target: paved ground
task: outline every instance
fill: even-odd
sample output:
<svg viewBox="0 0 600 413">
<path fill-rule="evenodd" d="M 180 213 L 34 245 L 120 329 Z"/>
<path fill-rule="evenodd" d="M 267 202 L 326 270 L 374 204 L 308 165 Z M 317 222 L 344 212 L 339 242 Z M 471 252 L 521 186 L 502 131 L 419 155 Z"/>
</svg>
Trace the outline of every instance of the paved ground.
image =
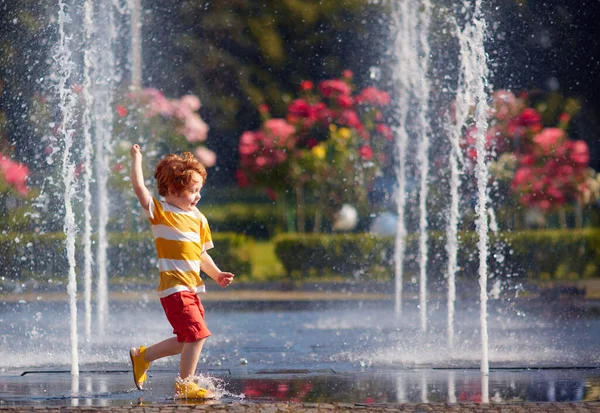
<svg viewBox="0 0 600 413">
<path fill-rule="evenodd" d="M 469 403 L 461 404 L 357 404 L 339 403 L 325 404 L 303 403 L 291 403 L 241 403 L 188 405 L 184 404 L 170 405 L 148 405 L 125 407 L 117 406 L 111 407 L 79 406 L 66 407 L 20 406 L 0 406 L 0 413 L 23 413 L 27 412 L 44 413 L 106 413 L 110 412 L 121 413 L 190 413 L 198 411 L 213 412 L 234 412 L 243 413 L 266 412 L 371 412 L 401 412 L 422 413 L 431 412 L 442 413 L 446 412 L 457 413 L 479 412 L 484 413 L 539 413 L 545 412 L 560 413 L 575 413 L 600 412 L 600 402 L 560 403 L 526 403 L 482 404 Z"/>
</svg>

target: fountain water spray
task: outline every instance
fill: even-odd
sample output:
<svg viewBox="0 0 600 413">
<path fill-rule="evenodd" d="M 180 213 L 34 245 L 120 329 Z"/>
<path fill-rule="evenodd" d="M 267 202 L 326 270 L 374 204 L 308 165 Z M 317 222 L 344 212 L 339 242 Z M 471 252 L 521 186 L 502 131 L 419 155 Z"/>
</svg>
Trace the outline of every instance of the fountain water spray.
<svg viewBox="0 0 600 413">
<path fill-rule="evenodd" d="M 431 3 L 427 0 L 422 3 L 400 0 L 394 4 L 393 19 L 396 29 L 393 51 L 397 61 L 392 77 L 398 91 L 398 102 L 396 117 L 398 124 L 396 128 L 398 164 L 397 175 L 399 190 L 397 195 L 398 217 L 395 252 L 396 313 L 400 313 L 403 275 L 403 263 L 406 245 L 405 211 L 406 199 L 406 155 L 409 137 L 415 136 L 418 140 L 417 160 L 420 174 L 419 209 L 420 316 L 421 328 L 424 332 L 427 328 L 427 285 L 428 235 L 427 199 L 429 166 L 429 111 L 430 83 L 428 76 L 430 49 L 428 39 L 431 16 Z M 489 196 L 487 188 L 488 172 L 486 161 L 485 135 L 488 127 L 487 83 L 488 71 L 484 43 L 485 23 L 481 11 L 481 1 L 477 0 L 474 8 L 466 1 L 461 5 L 465 11 L 473 10 L 471 18 L 462 30 L 455 22 L 460 51 L 458 81 L 456 96 L 456 117 L 453 127 L 450 122 L 446 125 L 451 145 L 450 164 L 451 198 L 447 228 L 448 276 L 448 342 L 452 347 L 454 338 L 455 275 L 457 271 L 460 171 L 462 161 L 459 138 L 466 123 L 471 106 L 475 106 L 475 115 L 477 162 L 476 171 L 478 200 L 476 209 L 477 219 L 478 246 L 480 265 L 479 270 L 482 355 L 481 370 L 486 375 L 489 371 L 487 348 L 487 267 L 488 245 L 488 215 L 490 211 L 487 207 Z M 415 112 L 409 111 L 409 107 L 416 108 Z"/>
<path fill-rule="evenodd" d="M 67 26 L 71 21 L 66 10 L 68 6 L 63 1 L 59 1 L 58 24 L 60 39 L 53 57 L 57 64 L 59 78 L 57 87 L 59 98 L 59 103 L 62 117 L 58 133 L 63 142 L 62 173 L 64 188 L 64 204 L 65 208 L 64 229 L 66 236 L 66 252 L 69 266 L 68 277 L 68 292 L 70 301 L 71 373 L 74 377 L 79 375 L 78 343 L 77 326 L 77 285 L 75 268 L 76 264 L 75 257 L 75 240 L 77 229 L 72 203 L 74 192 L 74 185 L 73 140 L 74 113 L 76 105 L 76 97 L 71 87 L 70 83 L 75 67 L 72 59 L 71 46 L 72 37 L 68 33 Z"/>
<path fill-rule="evenodd" d="M 427 207 L 429 172 L 429 155 L 430 141 L 429 136 L 431 129 L 429 123 L 429 109 L 430 87 L 428 75 L 430 50 L 428 38 L 431 15 L 431 4 L 429 0 L 424 0 L 423 9 L 419 14 L 418 33 L 415 37 L 418 45 L 418 79 L 414 85 L 418 109 L 416 117 L 416 129 L 419 143 L 417 157 L 420 173 L 419 208 L 420 213 L 419 228 L 420 235 L 419 239 L 420 273 L 419 281 L 420 290 L 419 294 L 421 331 L 426 331 L 427 327 L 427 273 L 428 251 L 428 220 Z M 417 12 L 418 3 L 415 7 L 414 2 L 410 2 L 413 6 L 413 13 Z"/>
<path fill-rule="evenodd" d="M 91 247 L 92 219 L 91 215 L 92 195 L 90 189 L 90 185 L 92 170 L 92 137 L 94 97 L 92 93 L 92 86 L 93 82 L 92 75 L 93 68 L 97 66 L 96 56 L 93 52 L 92 44 L 92 37 L 94 34 L 93 21 L 94 13 L 93 0 L 87 0 L 84 5 L 84 26 L 85 42 L 86 48 L 84 52 L 84 78 L 82 91 L 84 99 L 83 130 L 84 145 L 83 152 L 84 172 L 83 176 L 84 204 L 84 231 L 83 235 L 84 257 L 84 298 L 85 320 L 85 338 L 88 343 L 91 339 L 92 308 L 91 303 L 92 279 L 92 263 L 93 261 Z"/>
<path fill-rule="evenodd" d="M 102 41 L 97 42 L 97 51 L 99 58 L 98 72 L 96 78 L 96 87 L 94 93 L 96 97 L 94 109 L 95 114 L 96 160 L 97 192 L 98 222 L 98 243 L 96 257 L 98 271 L 97 286 L 97 297 L 99 334 L 104 334 L 108 313 L 108 296 L 107 255 L 108 243 L 106 230 L 109 213 L 109 202 L 107 188 L 109 172 L 109 156 L 112 151 L 112 128 L 114 120 L 112 106 L 114 97 L 115 77 L 115 70 L 114 44 L 116 37 L 116 32 L 112 7 L 112 3 L 101 3 L 98 9 L 98 20 L 104 23 L 103 31 L 105 36 Z"/>
<path fill-rule="evenodd" d="M 397 126 L 393 126 L 396 137 L 396 153 L 398 160 L 396 172 L 398 184 L 398 191 L 396 198 L 398 216 L 395 240 L 394 260 L 395 266 L 395 314 L 400 315 L 402 310 L 403 268 L 406 245 L 405 209 L 406 205 L 406 156 L 408 144 L 408 136 L 407 121 L 411 83 L 409 76 L 411 60 L 403 58 L 403 52 L 409 50 L 409 27 L 407 7 L 407 2 L 395 3 L 395 9 L 393 15 L 394 25 L 397 29 L 392 53 L 397 57 L 397 67 L 392 74 L 392 80 L 398 88 L 398 102 L 396 109 Z"/>
<path fill-rule="evenodd" d="M 91 302 L 92 282 L 92 206 L 97 206 L 98 227 L 98 241 L 95 260 L 98 273 L 97 287 L 98 331 L 101 336 L 104 332 L 108 310 L 107 248 L 108 196 L 109 157 L 112 151 L 113 104 L 115 88 L 120 79 L 115 50 L 117 35 L 116 13 L 125 14 L 118 0 L 106 3 L 93 0 L 87 0 L 81 5 L 64 0 L 59 2 L 58 19 L 58 28 L 60 39 L 53 56 L 57 64 L 59 105 L 62 118 L 58 132 L 62 149 L 62 173 L 64 188 L 64 231 L 66 235 L 66 252 L 69 268 L 68 284 L 71 318 L 70 322 L 72 351 L 71 370 L 74 377 L 79 375 L 77 320 L 77 289 L 75 240 L 78 228 L 72 202 L 75 194 L 75 163 L 82 165 L 83 218 L 82 232 L 84 287 L 85 335 L 87 342 L 91 340 L 92 308 Z M 76 70 L 80 61 L 83 62 L 82 74 L 83 80 L 82 95 L 84 106 L 82 116 L 82 131 L 83 141 L 80 149 L 74 142 L 77 97 L 73 89 Z M 74 19 L 81 19 L 83 28 L 81 32 L 75 29 Z M 96 182 L 97 199 L 93 200 L 91 185 Z M 95 169 L 92 161 L 95 156 Z"/>
<path fill-rule="evenodd" d="M 430 50 L 428 40 L 428 35 L 431 10 L 430 2 L 426 0 L 423 5 L 424 9 L 420 14 L 420 4 L 410 1 L 400 1 L 394 4 L 393 20 L 397 29 L 393 53 L 396 57 L 396 67 L 392 75 L 398 91 L 397 119 L 398 124 L 395 128 L 397 139 L 396 144 L 398 160 L 397 177 L 398 184 L 397 205 L 398 216 L 394 257 L 395 265 L 396 302 L 395 309 L 397 314 L 401 313 L 403 269 L 406 240 L 405 214 L 406 202 L 406 157 L 410 133 L 413 130 L 418 136 L 419 141 L 418 154 L 418 162 L 421 174 L 420 197 L 420 312 L 422 330 L 426 329 L 427 300 L 426 296 L 427 280 L 426 276 L 427 260 L 427 216 L 426 205 L 428 189 L 427 184 L 429 172 L 428 152 L 429 148 L 429 130 L 428 121 L 430 84 L 427 77 Z M 411 114 L 409 108 L 413 99 L 418 109 L 416 114 Z M 409 115 L 416 116 L 416 124 L 409 122 Z"/>
<path fill-rule="evenodd" d="M 486 375 L 489 373 L 488 348 L 487 305 L 487 283 L 488 271 L 487 267 L 488 245 L 488 180 L 489 175 L 487 163 L 486 134 L 488 127 L 487 115 L 489 110 L 487 101 L 488 83 L 487 84 L 488 74 L 487 58 L 484 47 L 484 41 L 486 25 L 481 12 L 481 1 L 479 0 L 475 3 L 472 19 L 459 34 L 461 66 L 466 73 L 472 73 L 471 77 L 466 79 L 466 83 L 474 100 L 475 106 L 475 113 L 474 117 L 476 134 L 476 147 L 477 161 L 475 169 L 477 184 L 476 227 L 478 235 L 479 270 L 481 342 L 481 372 Z M 464 2 L 465 9 L 469 9 L 469 4 Z"/>
</svg>

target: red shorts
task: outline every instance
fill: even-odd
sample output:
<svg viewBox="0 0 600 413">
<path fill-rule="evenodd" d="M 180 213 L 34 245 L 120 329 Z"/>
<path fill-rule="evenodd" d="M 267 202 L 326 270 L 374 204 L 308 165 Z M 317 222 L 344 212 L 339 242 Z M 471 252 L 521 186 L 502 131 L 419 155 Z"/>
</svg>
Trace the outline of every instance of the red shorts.
<svg viewBox="0 0 600 413">
<path fill-rule="evenodd" d="M 160 299 L 167 318 L 173 328 L 173 333 L 177 335 L 178 342 L 194 342 L 209 337 L 211 334 L 204 320 L 204 309 L 196 293 L 188 291 L 184 291 L 169 295 Z"/>
</svg>

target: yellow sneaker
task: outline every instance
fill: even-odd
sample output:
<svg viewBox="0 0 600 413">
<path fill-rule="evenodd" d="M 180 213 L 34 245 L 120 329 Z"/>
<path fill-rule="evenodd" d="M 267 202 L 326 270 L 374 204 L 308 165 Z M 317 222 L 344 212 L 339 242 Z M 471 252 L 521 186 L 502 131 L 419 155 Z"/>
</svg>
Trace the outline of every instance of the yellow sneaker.
<svg viewBox="0 0 600 413">
<path fill-rule="evenodd" d="M 132 366 L 134 381 L 136 386 L 139 390 L 143 390 L 143 384 L 147 378 L 146 373 L 151 363 L 145 361 L 145 354 L 146 348 L 140 345 L 139 350 L 134 347 L 130 349 L 130 355 Z"/>
<path fill-rule="evenodd" d="M 175 392 L 175 397 L 182 399 L 210 399 L 214 398 L 214 395 L 206 389 L 203 388 L 194 382 L 178 381 L 174 384 Z"/>
</svg>

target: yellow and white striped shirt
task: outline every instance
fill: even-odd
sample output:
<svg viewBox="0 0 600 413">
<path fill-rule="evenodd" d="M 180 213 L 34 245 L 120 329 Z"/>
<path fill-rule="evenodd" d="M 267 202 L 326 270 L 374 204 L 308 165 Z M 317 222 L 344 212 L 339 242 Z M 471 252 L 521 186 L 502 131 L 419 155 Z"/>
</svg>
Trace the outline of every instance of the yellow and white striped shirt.
<svg viewBox="0 0 600 413">
<path fill-rule="evenodd" d="M 174 293 L 182 291 L 205 292 L 205 286 L 200 276 L 201 260 L 202 253 L 213 247 L 210 229 L 206 217 L 196 208 L 192 211 L 186 211 L 152 197 L 147 214 L 151 224 L 156 246 L 160 275 L 160 282 L 157 290 L 159 297 L 165 297 Z"/>
</svg>

